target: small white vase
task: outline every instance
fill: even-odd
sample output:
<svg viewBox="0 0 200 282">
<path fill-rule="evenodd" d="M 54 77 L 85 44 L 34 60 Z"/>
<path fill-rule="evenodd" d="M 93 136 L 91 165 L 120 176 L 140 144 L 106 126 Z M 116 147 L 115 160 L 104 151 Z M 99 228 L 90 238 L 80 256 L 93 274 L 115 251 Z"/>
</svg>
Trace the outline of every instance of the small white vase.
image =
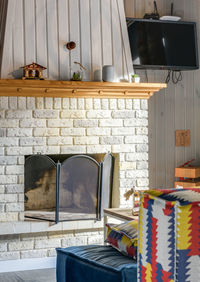
<svg viewBox="0 0 200 282">
<path fill-rule="evenodd" d="M 140 77 L 133 77 L 133 82 L 136 83 L 140 83 Z"/>
</svg>

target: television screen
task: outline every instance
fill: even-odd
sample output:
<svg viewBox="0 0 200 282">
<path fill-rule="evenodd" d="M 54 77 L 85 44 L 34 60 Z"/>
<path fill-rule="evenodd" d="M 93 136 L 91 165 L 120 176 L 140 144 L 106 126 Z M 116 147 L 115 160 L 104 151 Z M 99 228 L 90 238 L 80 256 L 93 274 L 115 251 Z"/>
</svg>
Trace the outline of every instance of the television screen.
<svg viewBox="0 0 200 282">
<path fill-rule="evenodd" d="M 134 68 L 166 69 L 178 70 L 197 69 L 198 65 L 197 36 L 196 31 L 196 24 L 191 22 L 178 22 L 155 20 L 133 19 L 127 18 L 128 31 Z"/>
</svg>

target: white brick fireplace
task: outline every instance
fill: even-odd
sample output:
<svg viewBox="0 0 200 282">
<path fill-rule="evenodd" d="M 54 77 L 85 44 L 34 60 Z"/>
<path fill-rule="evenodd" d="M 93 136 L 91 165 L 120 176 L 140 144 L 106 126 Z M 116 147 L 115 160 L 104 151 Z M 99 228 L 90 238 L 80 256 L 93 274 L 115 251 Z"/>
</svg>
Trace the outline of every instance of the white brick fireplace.
<svg viewBox="0 0 200 282">
<path fill-rule="evenodd" d="M 102 242 L 102 222 L 87 221 L 77 222 L 66 222 L 51 226 L 46 222 L 24 221 L 24 156 L 38 153 L 47 154 L 94 154 L 111 152 L 116 157 L 114 177 L 114 206 L 131 206 L 131 201 L 125 202 L 123 195 L 125 191 L 133 186 L 143 189 L 148 187 L 148 117 L 147 100 L 131 99 L 104 99 L 82 98 L 48 98 L 0 97 L 0 104 L 0 212 L 0 260 L 53 256 L 55 255 L 55 247 Z"/>
</svg>

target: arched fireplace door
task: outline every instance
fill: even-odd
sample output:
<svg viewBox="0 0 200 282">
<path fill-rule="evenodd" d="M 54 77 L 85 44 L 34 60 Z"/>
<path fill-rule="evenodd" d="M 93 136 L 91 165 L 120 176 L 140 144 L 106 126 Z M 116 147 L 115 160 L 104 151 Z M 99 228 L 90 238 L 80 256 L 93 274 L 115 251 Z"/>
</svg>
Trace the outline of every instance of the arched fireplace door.
<svg viewBox="0 0 200 282">
<path fill-rule="evenodd" d="M 110 154 L 106 154 L 101 162 L 99 162 L 92 157 L 87 155 L 75 155 L 71 156 L 61 155 L 60 156 L 48 155 L 50 156 L 37 154 L 35 155 L 27 156 L 25 160 L 25 217 L 36 219 L 56 222 L 78 220 L 86 220 L 91 219 L 96 220 L 100 220 L 103 212 L 103 209 L 111 206 L 114 162 L 114 157 Z"/>
</svg>

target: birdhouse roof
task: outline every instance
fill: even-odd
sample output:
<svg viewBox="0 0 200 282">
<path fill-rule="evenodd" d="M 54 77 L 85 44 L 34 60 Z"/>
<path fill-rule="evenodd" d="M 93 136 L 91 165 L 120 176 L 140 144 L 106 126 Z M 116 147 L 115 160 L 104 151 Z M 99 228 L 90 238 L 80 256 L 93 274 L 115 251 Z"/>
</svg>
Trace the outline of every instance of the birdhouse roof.
<svg viewBox="0 0 200 282">
<path fill-rule="evenodd" d="M 32 62 L 31 64 L 23 66 L 22 68 L 40 68 L 44 70 L 45 69 L 47 68 L 36 63 Z"/>
</svg>

